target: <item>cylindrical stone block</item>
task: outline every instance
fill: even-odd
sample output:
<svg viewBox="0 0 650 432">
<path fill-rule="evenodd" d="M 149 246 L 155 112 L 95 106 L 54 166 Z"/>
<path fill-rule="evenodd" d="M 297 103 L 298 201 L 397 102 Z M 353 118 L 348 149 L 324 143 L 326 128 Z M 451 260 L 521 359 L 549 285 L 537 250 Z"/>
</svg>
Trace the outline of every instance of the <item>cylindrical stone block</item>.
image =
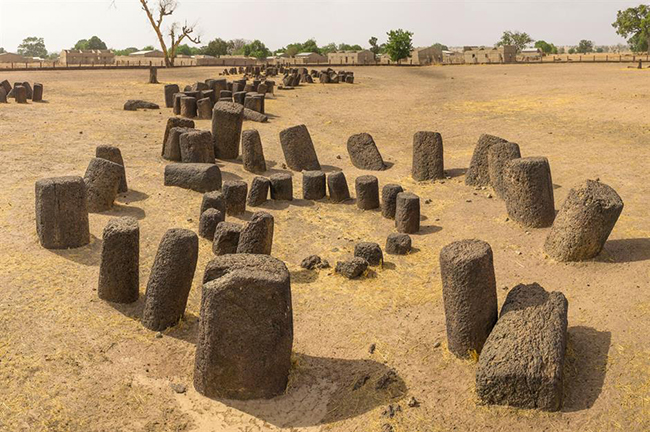
<svg viewBox="0 0 650 432">
<path fill-rule="evenodd" d="M 199 119 L 212 119 L 212 112 L 213 104 L 210 98 L 206 97 L 197 101 L 197 113 Z"/>
<path fill-rule="evenodd" d="M 6 90 L 2 87 L 0 85 L 0 103 L 7 103 L 7 94 Z"/>
<path fill-rule="evenodd" d="M 106 145 L 101 145 L 96 147 L 96 157 L 99 158 L 108 160 L 117 164 L 122 167 L 122 174 L 120 180 L 118 191 L 120 193 L 124 193 L 128 191 L 128 187 L 126 178 L 124 162 L 121 153 L 120 149 L 114 146 Z"/>
<path fill-rule="evenodd" d="M 225 98 L 230 99 L 232 98 L 232 91 L 226 90 L 221 90 L 219 94 L 219 99 Z"/>
<path fill-rule="evenodd" d="M 215 161 L 214 149 L 212 141 L 212 134 L 208 131 L 197 131 L 189 131 L 180 135 L 179 148 L 180 148 L 181 160 L 184 163 L 208 163 L 213 164 Z"/>
<path fill-rule="evenodd" d="M 397 195 L 396 202 L 395 225 L 398 232 L 410 234 L 419 232 L 420 227 L 420 200 L 418 196 L 412 193 L 406 192 L 402 192 Z"/>
<path fill-rule="evenodd" d="M 222 267 L 227 270 L 203 285 L 199 326 L 194 367 L 194 387 L 200 393 L 209 397 L 235 399 L 267 399 L 284 394 L 289 376 L 293 338 L 293 322 L 289 273 L 284 263 L 267 255 L 236 254 L 216 258 L 212 261 L 224 261 Z"/>
<path fill-rule="evenodd" d="M 292 176 L 288 173 L 278 173 L 270 176 L 270 185 L 271 199 L 276 200 L 293 200 L 293 191 Z"/>
<path fill-rule="evenodd" d="M 195 118 L 197 113 L 197 106 L 196 99 L 193 97 L 186 96 L 181 98 L 181 110 L 180 114 L 184 117 L 189 118 Z"/>
<path fill-rule="evenodd" d="M 114 201 L 117 196 L 121 179 L 124 173 L 124 167 L 108 160 L 99 158 L 92 158 L 88 166 L 84 176 L 87 191 L 88 209 L 89 212 L 100 212 L 108 210 L 113 206 Z"/>
<path fill-rule="evenodd" d="M 327 175 L 327 183 L 330 199 L 331 201 L 336 203 L 346 201 L 344 200 L 350 199 L 349 189 L 345 175 L 342 171 L 336 171 L 338 172 L 333 172 Z"/>
<path fill-rule="evenodd" d="M 238 215 L 243 214 L 246 210 L 246 205 L 247 191 L 248 187 L 246 182 L 235 180 L 233 181 L 227 181 L 223 183 L 222 190 L 226 204 L 226 215 Z"/>
<path fill-rule="evenodd" d="M 504 180 L 504 173 L 506 164 L 511 160 L 521 158 L 520 149 L 518 144 L 509 142 L 498 142 L 500 143 L 495 143 L 488 148 L 488 169 L 490 184 L 498 197 L 504 198 L 506 191 L 506 186 Z"/>
<path fill-rule="evenodd" d="M 16 103 L 27 103 L 27 89 L 21 85 L 16 85 L 13 90 L 13 93 Z"/>
<path fill-rule="evenodd" d="M 196 129 L 185 127 L 172 127 L 169 133 L 167 140 L 163 149 L 163 153 L 162 157 L 167 160 L 176 161 L 181 161 L 182 157 L 180 147 L 180 139 L 182 135 L 186 133 L 191 131 L 195 131 Z"/>
<path fill-rule="evenodd" d="M 226 203 L 225 198 L 222 192 L 218 191 L 212 191 L 204 194 L 202 200 L 200 211 L 201 216 L 208 208 L 213 208 L 221 212 L 225 219 L 226 211 Z"/>
<path fill-rule="evenodd" d="M 355 178 L 355 187 L 357 199 L 357 206 L 359 209 L 366 210 L 374 209 L 379 207 L 379 189 L 377 177 L 370 175 L 366 175 Z"/>
<path fill-rule="evenodd" d="M 266 166 L 261 139 L 257 130 L 244 130 L 241 135 L 242 155 L 243 168 L 247 171 L 254 173 L 262 173 L 266 171 Z"/>
<path fill-rule="evenodd" d="M 552 226 L 555 215 L 553 188 L 550 167 L 547 159 L 543 157 L 518 158 L 509 161 L 504 172 L 504 182 L 506 186 L 506 191 L 504 197 L 508 214 L 512 219 L 526 227 L 537 228 Z"/>
<path fill-rule="evenodd" d="M 42 102 L 43 98 L 43 84 L 39 83 L 34 83 L 34 85 L 32 99 L 33 102 Z"/>
<path fill-rule="evenodd" d="M 184 229 L 170 229 L 164 235 L 159 246 L 152 268 L 148 282 L 145 297 L 145 302 L 142 319 L 142 324 L 150 330 L 161 331 L 176 324 L 184 314 L 198 258 L 198 237 L 194 232 Z"/>
<path fill-rule="evenodd" d="M 492 135 L 484 134 L 480 136 L 480 137 L 476 146 L 468 169 L 465 176 L 465 182 L 467 185 L 478 186 L 487 186 L 489 182 L 488 151 L 491 146 L 498 143 L 507 142 L 507 140 Z"/>
<path fill-rule="evenodd" d="M 48 249 L 63 249 L 80 247 L 88 244 L 90 240 L 86 185 L 83 178 L 76 176 L 40 179 L 35 184 L 35 211 L 36 229 L 41 245 Z"/>
<path fill-rule="evenodd" d="M 213 252 L 215 255 L 236 254 L 240 235 L 242 228 L 241 224 L 226 222 L 220 222 L 217 226 L 214 234 L 213 243 Z"/>
<path fill-rule="evenodd" d="M 597 181 L 588 180 L 578 187 L 571 189 L 556 218 L 545 243 L 545 250 L 550 256 L 559 261 L 581 261 L 593 258 L 599 254 L 616 223 L 623 209 L 623 201 L 613 188 Z"/>
<path fill-rule="evenodd" d="M 444 163 L 443 142 L 441 134 L 436 132 L 421 131 L 414 134 L 413 142 L 412 176 L 414 180 L 420 181 L 440 179 L 444 178 Z"/>
<path fill-rule="evenodd" d="M 274 227 L 274 219 L 272 215 L 266 212 L 260 211 L 253 214 L 249 222 L 245 225 L 240 234 L 237 250 L 237 253 L 256 254 L 263 254 L 270 255 L 272 250 Z"/>
<path fill-rule="evenodd" d="M 246 92 L 242 91 L 238 91 L 240 92 L 235 92 L 233 95 L 233 99 L 235 103 L 242 105 L 244 105 L 246 94 Z"/>
<path fill-rule="evenodd" d="M 305 125 L 300 125 L 288 128 L 280 132 L 280 139 L 281 145 L 285 158 L 287 166 L 292 170 L 296 171 L 309 170 L 320 170 L 321 167 L 317 157 L 315 149 L 308 130 Z"/>
<path fill-rule="evenodd" d="M 174 104 L 174 94 L 179 93 L 180 91 L 179 86 L 176 84 L 168 84 L 164 86 L 164 93 L 165 103 L 167 108 L 173 108 Z"/>
<path fill-rule="evenodd" d="M 199 236 L 213 241 L 215 233 L 216 228 L 219 223 L 224 221 L 225 214 L 218 210 L 214 208 L 208 208 L 201 214 L 199 222 Z"/>
<path fill-rule="evenodd" d="M 220 159 L 236 159 L 239 154 L 239 147 L 243 118 L 243 106 L 229 102 L 219 102 L 213 107 L 212 126 L 212 132 L 216 157 Z"/>
<path fill-rule="evenodd" d="M 400 255 L 404 255 L 408 254 L 411 250 L 412 246 L 412 240 L 408 234 L 400 233 L 391 233 L 387 238 L 385 249 L 387 253 L 391 254 Z"/>
<path fill-rule="evenodd" d="M 104 229 L 101 256 L 101 261 L 99 274 L 98 293 L 99 298 L 107 301 L 119 303 L 131 303 L 137 300 L 139 295 L 139 228 L 137 219 L 130 217 L 111 218 Z"/>
<path fill-rule="evenodd" d="M 497 304 L 496 283 L 493 262 L 493 255 L 489 244 L 480 240 L 460 240 L 452 243 L 444 247 L 440 253 L 440 265 L 448 344 L 448 348 L 456 357 L 466 358 L 471 357 L 472 353 L 479 354 L 485 342 L 497 320 Z"/>
<path fill-rule="evenodd" d="M 303 196 L 304 200 L 318 200 L 323 199 L 326 195 L 326 176 L 324 172 L 320 171 L 303 171 L 303 178 L 302 182 Z"/>
<path fill-rule="evenodd" d="M 400 185 L 396 184 L 386 184 L 382 189 L 381 204 L 382 216 L 389 219 L 395 219 L 396 205 L 397 195 L 403 191 L 403 189 Z"/>
<path fill-rule="evenodd" d="M 179 93 L 174 94 L 173 99 L 173 111 L 174 115 L 180 115 L 181 113 L 181 99 L 186 96 L 184 94 L 179 92 Z"/>
<path fill-rule="evenodd" d="M 257 177 L 253 178 L 247 200 L 247 206 L 259 206 L 267 201 L 270 187 L 270 180 L 264 177 Z"/>
</svg>

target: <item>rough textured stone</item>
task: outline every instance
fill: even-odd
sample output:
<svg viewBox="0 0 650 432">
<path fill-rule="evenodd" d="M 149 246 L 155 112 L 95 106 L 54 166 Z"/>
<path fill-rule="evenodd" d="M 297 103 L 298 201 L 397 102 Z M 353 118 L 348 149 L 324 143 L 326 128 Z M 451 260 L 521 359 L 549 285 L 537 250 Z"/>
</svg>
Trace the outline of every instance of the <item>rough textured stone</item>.
<svg viewBox="0 0 650 432">
<path fill-rule="evenodd" d="M 213 253 L 216 255 L 235 254 L 237 251 L 242 225 L 240 224 L 228 222 L 220 222 L 216 228 L 213 239 Z"/>
<path fill-rule="evenodd" d="M 100 212 L 108 210 L 113 206 L 114 201 L 117 196 L 121 180 L 124 174 L 124 168 L 123 166 L 102 158 L 92 158 L 88 166 L 84 176 L 84 180 L 87 190 L 88 212 Z"/>
<path fill-rule="evenodd" d="M 163 148 L 163 153 L 162 157 L 167 160 L 176 161 L 181 161 L 182 159 L 180 145 L 180 140 L 182 135 L 188 132 L 197 131 L 197 129 L 190 128 L 184 127 L 173 127 L 170 131 L 166 142 Z"/>
<path fill-rule="evenodd" d="M 270 180 L 264 177 L 257 176 L 253 178 L 247 199 L 247 205 L 256 207 L 259 206 L 267 201 L 270 187 Z"/>
<path fill-rule="evenodd" d="M 184 93 L 175 93 L 173 97 L 173 114 L 176 115 L 180 115 L 181 113 L 181 99 L 186 96 L 185 95 Z"/>
<path fill-rule="evenodd" d="M 504 197 L 508 214 L 512 219 L 526 227 L 537 228 L 552 226 L 555 216 L 553 186 L 549 164 L 547 159 L 543 157 L 531 157 L 514 159 L 507 163 L 503 176 L 506 189 Z"/>
<path fill-rule="evenodd" d="M 285 392 L 289 375 L 293 337 L 293 322 L 291 300 L 290 275 L 284 263 L 267 255 L 236 254 L 231 256 L 217 257 L 213 261 L 223 261 L 220 266 L 226 269 L 221 275 L 209 280 L 203 285 L 199 326 L 196 350 L 194 374 L 194 385 L 197 391 L 205 396 L 234 399 L 266 399 L 281 395 Z"/>
<path fill-rule="evenodd" d="M 312 255 L 307 257 L 301 261 L 300 267 L 308 270 L 328 268 L 330 267 L 329 262 L 316 255 Z"/>
<path fill-rule="evenodd" d="M 361 133 L 350 136 L 347 142 L 347 150 L 351 161 L 354 166 L 360 169 L 380 171 L 385 169 L 386 167 L 379 151 L 371 135 L 367 133 Z"/>
<path fill-rule="evenodd" d="M 125 170 L 125 165 L 121 153 L 120 149 L 114 146 L 106 145 L 101 145 L 96 147 L 96 157 L 99 158 L 108 160 L 121 166 L 122 170 L 118 190 L 119 193 L 124 193 L 128 191 L 128 188 Z"/>
<path fill-rule="evenodd" d="M 591 259 L 599 254 L 616 223 L 623 209 L 623 201 L 613 188 L 598 181 L 589 180 L 577 187 L 571 189 L 556 218 L 545 243 L 545 250 L 550 256 L 559 261 L 581 261 Z"/>
<path fill-rule="evenodd" d="M 0 103 L 7 103 L 7 93 L 3 87 L 0 87 Z"/>
<path fill-rule="evenodd" d="M 164 93 L 165 103 L 167 108 L 173 108 L 174 104 L 174 94 L 179 93 L 180 91 L 179 86 L 176 84 L 168 84 L 164 86 Z"/>
<path fill-rule="evenodd" d="M 5 79 L 0 83 L 0 87 L 1 87 L 5 90 L 6 94 L 9 94 L 12 89 L 12 87 L 9 81 Z"/>
<path fill-rule="evenodd" d="M 201 214 L 199 222 L 199 236 L 206 239 L 213 240 L 217 225 L 221 222 L 223 222 L 226 214 L 214 208 L 208 208 Z"/>
<path fill-rule="evenodd" d="M 264 123 L 268 121 L 268 116 L 264 114 L 254 111 L 248 108 L 244 108 L 244 119 L 246 120 Z"/>
<path fill-rule="evenodd" d="M 133 111 L 140 109 L 146 109 L 155 110 L 161 108 L 157 104 L 141 100 L 128 100 L 124 105 L 124 110 Z"/>
<path fill-rule="evenodd" d="M 497 319 L 497 305 L 496 282 L 493 263 L 493 256 L 491 248 L 488 243 L 480 240 L 461 240 L 449 244 L 441 249 L 440 256 L 440 269 L 441 273 L 448 344 L 449 350 L 458 357 L 467 358 L 471 356 L 473 352 L 480 354 L 484 344 Z"/>
<path fill-rule="evenodd" d="M 43 98 L 43 93 L 44 89 L 43 84 L 39 83 L 34 83 L 33 93 L 31 98 L 33 102 L 42 102 Z"/>
<path fill-rule="evenodd" d="M 208 96 L 198 100 L 197 103 L 197 115 L 199 119 L 211 119 L 212 116 L 213 103 Z"/>
<path fill-rule="evenodd" d="M 98 294 L 99 298 L 107 301 L 119 303 L 130 303 L 136 301 L 139 295 L 139 227 L 137 219 L 130 217 L 111 218 L 104 229 L 103 236 L 98 287 Z"/>
<path fill-rule="evenodd" d="M 16 103 L 23 103 L 23 104 L 27 103 L 27 92 L 26 88 L 21 85 L 15 85 L 12 91 Z"/>
<path fill-rule="evenodd" d="M 243 168 L 247 171 L 254 173 L 262 173 L 266 171 L 266 164 L 262 145 L 259 133 L 257 130 L 246 130 L 242 132 L 241 140 Z"/>
<path fill-rule="evenodd" d="M 362 258 L 366 260 L 370 266 L 375 266 L 380 265 L 383 261 L 383 254 L 381 248 L 378 243 L 366 242 L 360 242 L 355 245 L 354 256 Z"/>
<path fill-rule="evenodd" d="M 567 324 L 568 302 L 561 292 L 547 292 L 539 285 L 534 283 L 529 285 L 519 284 L 510 291 L 502 307 L 500 317 L 486 341 L 479 359 L 476 375 L 476 391 L 478 396 L 484 403 L 554 411 L 559 410 L 562 404 L 564 359 L 567 340 Z"/>
<path fill-rule="evenodd" d="M 325 198 L 326 194 L 326 176 L 324 172 L 320 171 L 303 171 L 302 188 L 303 194 L 303 198 L 307 200 L 319 200 Z"/>
<path fill-rule="evenodd" d="M 181 116 L 188 118 L 195 118 L 197 115 L 197 99 L 189 96 L 181 97 L 181 113 L 180 111 Z"/>
<path fill-rule="evenodd" d="M 346 178 L 342 171 L 336 171 L 338 172 L 333 172 L 327 175 L 327 184 L 329 192 L 330 200 L 335 203 L 342 202 L 346 200 L 350 199 L 350 195 L 348 186 Z"/>
<path fill-rule="evenodd" d="M 504 179 L 504 173 L 506 164 L 511 160 L 521 158 L 520 149 L 518 144 L 509 142 L 502 142 L 491 145 L 488 149 L 488 171 L 490 184 L 497 196 L 503 199 L 506 192 L 506 185 Z"/>
<path fill-rule="evenodd" d="M 75 248 L 87 245 L 90 241 L 86 186 L 84 180 L 78 176 L 71 176 L 67 177 L 57 177 L 38 180 L 35 184 L 35 211 L 36 229 L 40 243 L 45 249 L 58 249 Z"/>
<path fill-rule="evenodd" d="M 285 158 L 287 166 L 291 169 L 296 171 L 309 170 L 322 170 L 318 160 L 314 146 L 307 128 L 304 124 L 285 129 L 280 132 L 280 139 L 281 145 Z"/>
<path fill-rule="evenodd" d="M 215 154 L 217 158 L 226 160 L 229 159 L 236 159 L 239 154 L 239 145 L 243 119 L 243 106 L 230 102 L 219 102 L 213 107 L 212 126 L 212 132 L 215 148 Z"/>
<path fill-rule="evenodd" d="M 370 175 L 365 175 L 356 178 L 355 185 L 357 200 L 357 206 L 359 209 L 366 210 L 378 208 L 380 206 L 379 199 L 379 189 L 377 177 Z"/>
<path fill-rule="evenodd" d="M 202 201 L 200 209 L 200 217 L 208 208 L 213 208 L 221 212 L 225 219 L 226 212 L 226 208 L 225 199 L 222 192 L 218 191 L 212 191 L 204 194 L 202 198 Z"/>
<path fill-rule="evenodd" d="M 150 330 L 161 331 L 176 324 L 183 316 L 197 263 L 198 253 L 198 237 L 194 232 L 184 229 L 170 229 L 164 235 L 159 246 L 151 271 L 147 286 L 142 320 L 142 324 Z"/>
<path fill-rule="evenodd" d="M 387 184 L 382 188 L 381 207 L 382 212 L 382 216 L 389 219 L 395 219 L 396 205 L 397 195 L 402 192 L 403 192 L 403 188 L 399 185 L 395 184 Z"/>
<path fill-rule="evenodd" d="M 289 200 L 289 201 L 293 199 L 293 187 L 292 178 L 291 174 L 287 173 L 278 173 L 270 176 L 270 185 L 271 199 L 276 200 Z"/>
<path fill-rule="evenodd" d="M 270 255 L 272 250 L 274 227 L 274 219 L 272 215 L 266 212 L 258 211 L 251 218 L 241 231 L 237 249 L 237 253 L 252 254 L 263 254 Z"/>
<path fill-rule="evenodd" d="M 184 163 L 204 163 L 213 164 L 215 161 L 214 147 L 212 141 L 212 134 L 208 131 L 200 131 L 188 131 L 180 135 L 179 145 L 181 156 L 181 161 Z"/>
<path fill-rule="evenodd" d="M 222 184 L 221 172 L 218 166 L 214 164 L 198 163 L 172 163 L 165 166 L 164 183 L 165 186 L 175 186 L 200 192 L 208 192 L 220 189 Z"/>
<path fill-rule="evenodd" d="M 470 164 L 465 176 L 465 182 L 467 185 L 480 186 L 485 186 L 489 185 L 488 151 L 492 144 L 508 142 L 507 140 L 494 136 L 486 134 L 483 134 L 479 139 L 474 151 Z"/>
<path fill-rule="evenodd" d="M 224 182 L 222 190 L 226 203 L 226 215 L 238 215 L 243 214 L 246 210 L 246 201 L 248 189 L 247 183 L 243 181 L 236 180 L 232 181 L 228 181 Z"/>
<path fill-rule="evenodd" d="M 401 255 L 405 255 L 409 253 L 412 248 L 412 240 L 408 234 L 398 233 L 391 233 L 387 238 L 385 249 L 386 253 L 390 254 Z"/>
<path fill-rule="evenodd" d="M 349 260 L 337 262 L 335 272 L 349 279 L 353 279 L 358 277 L 362 275 L 366 270 L 368 266 L 368 262 L 364 259 L 359 257 L 355 257 Z"/>
<path fill-rule="evenodd" d="M 27 99 L 32 99 L 33 95 L 33 90 L 29 82 L 22 82 L 21 84 L 26 90 L 26 95 Z"/>
<path fill-rule="evenodd" d="M 445 178 L 444 169 L 444 161 L 443 142 L 441 134 L 436 132 L 421 131 L 414 134 L 413 144 L 412 176 L 415 181 L 422 181 L 440 179 Z"/>
<path fill-rule="evenodd" d="M 262 95 L 258 95 L 257 93 L 248 93 L 245 97 L 244 103 L 244 107 L 259 113 L 263 113 L 263 99 Z"/>
</svg>

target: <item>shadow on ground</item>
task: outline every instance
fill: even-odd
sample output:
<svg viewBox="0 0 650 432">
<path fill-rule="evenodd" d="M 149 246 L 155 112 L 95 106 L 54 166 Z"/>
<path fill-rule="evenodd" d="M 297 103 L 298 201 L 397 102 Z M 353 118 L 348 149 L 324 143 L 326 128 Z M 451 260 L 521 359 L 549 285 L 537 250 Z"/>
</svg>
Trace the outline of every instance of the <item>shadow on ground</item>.
<svg viewBox="0 0 650 432">
<path fill-rule="evenodd" d="M 630 239 L 622 239 L 610 240 L 606 242 L 603 250 L 599 256 L 595 258 L 596 261 L 605 262 L 609 262 L 624 263 L 650 260 L 650 238 L 632 238 Z"/>
<path fill-rule="evenodd" d="M 47 249 L 48 251 L 73 262 L 86 266 L 97 266 L 100 264 L 101 256 L 101 252 L 103 241 L 92 234 L 90 234 L 90 243 L 82 247 L 71 249 Z"/>
</svg>

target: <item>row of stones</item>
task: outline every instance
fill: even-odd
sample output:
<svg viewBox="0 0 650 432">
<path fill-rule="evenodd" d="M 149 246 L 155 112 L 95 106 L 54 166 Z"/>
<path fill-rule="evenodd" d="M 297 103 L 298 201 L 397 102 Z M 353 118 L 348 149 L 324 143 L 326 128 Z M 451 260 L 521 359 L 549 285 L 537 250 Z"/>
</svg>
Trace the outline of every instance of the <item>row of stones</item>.
<svg viewBox="0 0 650 432">
<path fill-rule="evenodd" d="M 40 83 L 34 83 L 33 89 L 29 82 L 16 82 L 13 87 L 13 89 L 8 80 L 3 80 L 0 84 L 0 103 L 7 103 L 9 98 L 14 98 L 17 103 L 27 103 L 27 100 L 31 100 L 34 102 L 42 102 L 43 92 L 43 85 Z"/>
</svg>

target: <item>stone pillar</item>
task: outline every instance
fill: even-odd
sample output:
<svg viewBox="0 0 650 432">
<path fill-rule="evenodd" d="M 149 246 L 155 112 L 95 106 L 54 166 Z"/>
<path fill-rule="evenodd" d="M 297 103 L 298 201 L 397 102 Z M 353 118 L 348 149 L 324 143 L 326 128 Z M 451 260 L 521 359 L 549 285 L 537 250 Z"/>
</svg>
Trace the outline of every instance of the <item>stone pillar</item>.
<svg viewBox="0 0 650 432">
<path fill-rule="evenodd" d="M 387 184 L 382 188 L 381 207 L 382 212 L 382 216 L 388 219 L 395 219 L 396 205 L 397 195 L 403 191 L 403 189 L 400 185 L 396 184 Z"/>
<path fill-rule="evenodd" d="M 293 191 L 292 176 L 288 173 L 279 173 L 271 175 L 269 179 L 270 181 L 270 185 L 271 199 L 276 200 L 289 200 L 289 201 L 293 199 Z"/>
<path fill-rule="evenodd" d="M 205 97 L 197 101 L 197 113 L 199 119 L 212 119 L 212 112 L 213 104 L 209 97 Z"/>
<path fill-rule="evenodd" d="M 188 118 L 195 118 L 197 113 L 197 108 L 196 99 L 193 97 L 186 96 L 181 98 L 181 108 L 180 112 L 181 116 Z"/>
<path fill-rule="evenodd" d="M 13 92 L 16 103 L 27 103 L 27 92 L 26 88 L 21 85 L 18 85 L 14 86 Z"/>
<path fill-rule="evenodd" d="M 242 228 L 241 224 L 226 222 L 220 222 L 217 226 L 214 234 L 213 245 L 213 252 L 215 255 L 236 254 L 240 235 Z"/>
<path fill-rule="evenodd" d="M 137 300 L 139 295 L 139 227 L 137 219 L 130 217 L 120 217 L 110 219 L 104 229 L 101 256 L 98 287 L 98 295 L 101 300 L 119 303 L 131 303 Z"/>
<path fill-rule="evenodd" d="M 201 214 L 199 222 L 199 236 L 213 241 L 217 225 L 221 222 L 224 222 L 225 214 L 218 210 L 214 208 L 208 208 Z"/>
<path fill-rule="evenodd" d="M 221 191 L 213 191 L 203 194 L 202 201 L 200 211 L 200 215 L 204 213 L 207 209 L 212 208 L 218 210 L 223 214 L 225 219 L 226 212 L 226 208 L 225 199 Z"/>
<path fill-rule="evenodd" d="M 318 160 L 314 146 L 307 128 L 304 124 L 285 129 L 280 132 L 280 141 L 287 165 L 291 169 L 295 171 L 312 170 L 322 170 Z"/>
<path fill-rule="evenodd" d="M 500 143 L 496 143 L 488 148 L 488 170 L 490 183 L 497 196 L 503 199 L 505 197 L 506 187 L 504 180 L 504 175 L 505 167 L 510 160 L 521 158 L 520 150 L 518 144 L 507 142 L 502 142 Z"/>
<path fill-rule="evenodd" d="M 106 145 L 100 145 L 96 147 L 96 157 L 99 158 L 108 160 L 121 166 L 121 175 L 118 190 L 119 193 L 124 193 L 128 191 L 127 179 L 126 178 L 124 162 L 119 148 L 114 146 Z"/>
<path fill-rule="evenodd" d="M 239 154 L 239 145 L 243 119 L 243 106 L 229 102 L 219 102 L 214 106 L 212 120 L 212 132 L 215 149 L 215 154 L 218 159 L 236 159 Z"/>
<path fill-rule="evenodd" d="M 504 182 L 506 186 L 505 199 L 508 215 L 517 222 L 526 227 L 539 228 L 552 226 L 555 215 L 553 187 L 549 163 L 547 159 L 543 157 L 518 158 L 509 161 L 504 172 Z"/>
<path fill-rule="evenodd" d="M 246 203 L 248 185 L 243 181 L 233 180 L 235 181 L 227 181 L 223 183 L 222 191 L 226 202 L 226 215 L 238 215 L 243 214 L 246 210 Z"/>
<path fill-rule="evenodd" d="M 174 94 L 179 93 L 180 91 L 179 86 L 176 84 L 168 84 L 164 86 L 164 91 L 165 103 L 167 108 L 173 108 L 174 104 Z"/>
<path fill-rule="evenodd" d="M 237 253 L 252 254 L 263 254 L 270 255 L 272 250 L 274 227 L 274 219 L 272 215 L 266 212 L 260 211 L 254 213 L 250 220 L 244 227 L 240 234 L 237 250 Z"/>
<path fill-rule="evenodd" d="M 379 207 L 379 196 L 378 181 L 377 177 L 370 175 L 365 175 L 356 178 L 355 185 L 357 200 L 357 206 L 359 209 L 366 210 L 374 209 Z"/>
<path fill-rule="evenodd" d="M 303 195 L 303 199 L 308 200 L 318 200 L 323 199 L 326 195 L 326 177 L 324 172 L 320 171 L 303 171 L 303 179 L 302 183 Z"/>
<path fill-rule="evenodd" d="M 395 222 L 396 228 L 398 232 L 411 234 L 419 232 L 420 226 L 420 200 L 418 196 L 412 193 L 406 192 L 397 193 L 396 203 Z"/>
<path fill-rule="evenodd" d="M 124 167 L 102 158 L 92 158 L 88 166 L 84 176 L 87 191 L 88 209 L 89 212 L 102 212 L 112 208 L 114 201 L 117 196 L 121 180 L 124 174 Z"/>
<path fill-rule="evenodd" d="M 338 172 L 333 172 L 327 175 L 327 184 L 331 201 L 337 203 L 350 199 L 349 189 L 345 175 L 342 171 L 336 171 Z"/>
<path fill-rule="evenodd" d="M 267 201 L 269 191 L 270 187 L 270 180 L 264 177 L 258 176 L 253 178 L 250 189 L 247 199 L 247 205 L 255 207 L 259 206 Z"/>
<path fill-rule="evenodd" d="M 507 140 L 491 135 L 483 134 L 479 139 L 474 151 L 469 167 L 465 176 L 465 184 L 473 186 L 485 186 L 489 185 L 488 152 L 489 147 L 497 143 L 507 142 Z"/>
<path fill-rule="evenodd" d="M 32 97 L 32 101 L 35 102 L 42 102 L 44 87 L 43 89 L 43 84 L 39 83 L 34 83 L 34 85 Z"/>
<path fill-rule="evenodd" d="M 180 135 L 179 145 L 181 156 L 181 161 L 184 163 L 214 163 L 215 161 L 214 149 L 212 141 L 212 134 L 208 131 L 189 131 Z"/>
<path fill-rule="evenodd" d="M 421 131 L 414 134 L 413 142 L 412 178 L 417 181 L 435 180 L 444 178 L 444 163 L 443 142 L 441 133 Z"/>
<path fill-rule="evenodd" d="M 254 173 L 264 173 L 266 170 L 266 166 L 263 149 L 258 130 L 244 130 L 241 135 L 242 155 L 243 168 L 247 171 Z"/>
</svg>

